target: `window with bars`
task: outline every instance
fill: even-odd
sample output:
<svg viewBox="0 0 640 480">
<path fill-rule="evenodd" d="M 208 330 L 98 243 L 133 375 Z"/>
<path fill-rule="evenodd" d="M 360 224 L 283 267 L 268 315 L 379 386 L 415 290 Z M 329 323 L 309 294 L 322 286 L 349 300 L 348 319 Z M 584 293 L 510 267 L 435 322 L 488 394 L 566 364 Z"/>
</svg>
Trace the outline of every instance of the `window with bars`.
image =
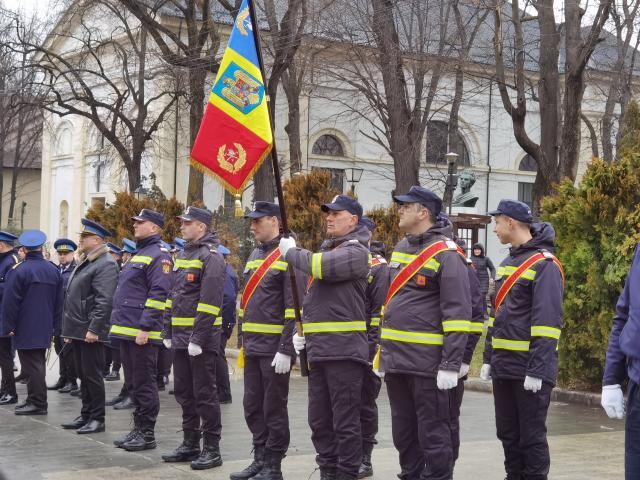
<svg viewBox="0 0 640 480">
<path fill-rule="evenodd" d="M 344 191 L 345 173 L 344 169 L 331 168 L 319 167 L 312 167 L 312 170 L 317 170 L 327 172 L 330 174 L 331 180 L 331 187 L 337 190 L 342 193 Z"/>
<path fill-rule="evenodd" d="M 345 157 L 344 148 L 341 141 L 337 137 L 333 135 L 326 134 L 319 137 L 314 144 L 312 148 L 312 154 L 319 155 Z"/>
<path fill-rule="evenodd" d="M 449 142 L 449 123 L 441 121 L 429 121 L 427 124 L 426 137 L 426 164 L 447 167 L 445 155 L 449 152 L 450 147 Z M 455 142 L 458 148 L 452 148 L 458 155 L 458 167 L 470 167 L 470 162 L 469 153 L 462 136 L 458 133 L 455 137 Z"/>
<path fill-rule="evenodd" d="M 533 208 L 533 189 L 534 183 L 518 182 L 518 200 L 527 204 L 531 208 Z"/>
</svg>

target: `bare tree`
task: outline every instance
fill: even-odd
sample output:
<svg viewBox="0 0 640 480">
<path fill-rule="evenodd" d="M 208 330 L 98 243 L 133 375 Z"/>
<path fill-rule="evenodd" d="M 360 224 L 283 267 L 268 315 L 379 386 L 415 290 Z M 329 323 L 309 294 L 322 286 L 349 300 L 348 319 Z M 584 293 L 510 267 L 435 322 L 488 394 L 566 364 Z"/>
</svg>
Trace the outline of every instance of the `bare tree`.
<svg viewBox="0 0 640 480">
<path fill-rule="evenodd" d="M 47 111 L 59 116 L 77 115 L 88 119 L 111 145 L 127 172 L 130 192 L 140 185 L 142 156 L 177 99 L 179 76 L 162 64 L 149 64 L 157 53 L 149 46 L 147 30 L 113 0 L 95 0 L 67 11 L 76 28 L 54 33 L 54 39 L 76 46 L 72 51 L 62 53 L 48 43 L 35 42 L 23 34 L 21 28 L 17 26 L 17 41 L 9 45 L 13 50 L 33 59 L 26 67 L 35 71 L 33 84 L 48 90 L 48 98 L 41 106 Z M 96 26 L 95 18 L 101 18 L 100 26 Z"/>
<path fill-rule="evenodd" d="M 218 27 L 214 19 L 213 2 L 209 0 L 154 0 L 150 1 L 130 0 L 116 0 L 134 15 L 145 26 L 157 45 L 164 60 L 174 66 L 185 70 L 187 77 L 189 110 L 190 144 L 193 145 L 204 113 L 207 76 L 211 73 L 216 73 L 219 67 L 218 53 L 220 45 Z M 203 198 L 203 176 L 198 170 L 190 168 L 187 202 L 190 203 Z M 233 7 L 229 1 L 220 0 L 225 7 L 238 9 L 240 2 L 234 0 Z M 176 18 L 178 26 L 172 24 L 166 19 L 172 15 Z"/>
<path fill-rule="evenodd" d="M 565 24 L 559 25 L 555 19 L 553 0 L 538 0 L 522 6 L 519 0 L 510 2 L 497 1 L 494 6 L 495 31 L 494 44 L 497 82 L 503 106 L 511 118 L 516 142 L 537 162 L 538 171 L 534 185 L 534 208 L 538 209 L 540 199 L 551 192 L 554 184 L 564 177 L 576 179 L 581 135 L 580 127 L 584 89 L 585 68 L 599 40 L 602 29 L 609 14 L 611 0 L 600 0 L 591 28 L 585 29 L 581 26 L 584 13 L 577 0 L 566 0 L 565 5 Z M 538 103 L 540 114 L 540 138 L 539 143 L 532 139 L 525 127 L 528 112 L 528 98 Z M 559 58 L 564 33 L 565 51 L 564 88 L 562 88 Z M 533 22 L 537 27 L 537 38 L 531 39 L 531 29 L 526 30 L 529 36 L 525 38 L 525 22 Z M 528 52 L 537 50 L 538 58 L 531 59 Z M 525 13 L 529 4 L 538 15 Z M 505 45 L 513 57 L 505 60 Z M 531 72 L 533 62 L 537 71 Z M 515 102 L 510 94 L 514 90 Z M 510 50 L 509 41 L 514 41 Z M 534 85 L 537 78 L 537 93 Z"/>
</svg>

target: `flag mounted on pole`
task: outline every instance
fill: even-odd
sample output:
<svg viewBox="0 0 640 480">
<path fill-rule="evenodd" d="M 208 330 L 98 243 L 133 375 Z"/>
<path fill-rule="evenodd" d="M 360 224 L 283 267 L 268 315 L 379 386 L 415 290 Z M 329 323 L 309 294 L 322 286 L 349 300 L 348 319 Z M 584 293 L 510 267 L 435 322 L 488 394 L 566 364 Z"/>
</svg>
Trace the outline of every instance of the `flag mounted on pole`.
<svg viewBox="0 0 640 480">
<path fill-rule="evenodd" d="M 240 207 L 240 197 L 246 185 L 269 154 L 273 146 L 273 137 L 264 82 L 248 0 L 243 0 L 234 24 L 228 45 L 222 59 L 191 154 L 191 164 L 200 171 L 217 179 L 236 199 L 236 207 Z"/>
</svg>

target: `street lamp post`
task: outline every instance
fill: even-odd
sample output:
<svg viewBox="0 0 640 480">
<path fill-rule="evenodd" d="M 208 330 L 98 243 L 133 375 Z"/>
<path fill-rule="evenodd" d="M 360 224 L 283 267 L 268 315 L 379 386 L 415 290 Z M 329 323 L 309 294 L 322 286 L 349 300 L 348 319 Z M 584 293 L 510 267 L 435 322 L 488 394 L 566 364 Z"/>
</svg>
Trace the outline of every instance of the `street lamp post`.
<svg viewBox="0 0 640 480">
<path fill-rule="evenodd" d="M 448 167 L 448 171 L 447 182 L 445 190 L 445 195 L 448 206 L 448 213 L 450 217 L 452 213 L 453 196 L 457 186 L 458 179 L 457 170 L 457 164 L 458 154 L 450 152 L 445 155 Z"/>
<path fill-rule="evenodd" d="M 355 188 L 356 184 L 360 181 L 362 176 L 363 170 L 362 168 L 346 168 L 345 171 L 347 177 L 347 181 L 351 184 L 351 189 L 350 191 L 352 195 L 355 195 Z"/>
</svg>

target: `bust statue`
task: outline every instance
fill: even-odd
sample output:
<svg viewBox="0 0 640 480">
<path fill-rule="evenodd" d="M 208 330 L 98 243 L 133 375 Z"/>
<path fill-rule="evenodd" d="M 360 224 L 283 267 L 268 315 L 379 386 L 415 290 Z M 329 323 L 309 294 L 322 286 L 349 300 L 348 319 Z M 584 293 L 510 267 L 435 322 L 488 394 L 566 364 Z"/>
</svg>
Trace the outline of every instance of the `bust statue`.
<svg viewBox="0 0 640 480">
<path fill-rule="evenodd" d="M 475 175 L 472 171 L 466 170 L 460 174 L 459 183 L 462 192 L 454 198 L 452 204 L 458 207 L 475 207 L 477 200 L 478 202 L 479 197 L 470 191 L 476 180 Z"/>
</svg>

